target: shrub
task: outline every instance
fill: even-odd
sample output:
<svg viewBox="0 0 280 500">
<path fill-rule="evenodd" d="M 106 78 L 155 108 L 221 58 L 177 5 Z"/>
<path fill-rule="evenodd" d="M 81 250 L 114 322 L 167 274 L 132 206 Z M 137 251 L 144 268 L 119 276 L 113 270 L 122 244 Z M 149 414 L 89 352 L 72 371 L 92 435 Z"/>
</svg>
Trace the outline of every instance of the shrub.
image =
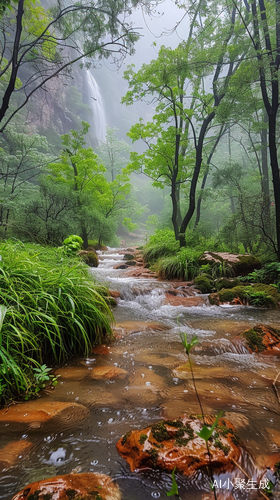
<svg viewBox="0 0 280 500">
<path fill-rule="evenodd" d="M 71 235 L 63 241 L 63 246 L 67 254 L 75 253 L 81 249 L 83 245 L 83 241 L 82 238 L 76 235 Z"/>
<path fill-rule="evenodd" d="M 155 234 L 150 237 L 148 244 L 144 246 L 143 253 L 143 258 L 145 262 L 154 262 L 158 259 L 164 257 L 173 255 L 179 251 L 179 242 L 175 240 L 174 232 L 168 228 L 163 230 L 157 230 Z"/>
</svg>

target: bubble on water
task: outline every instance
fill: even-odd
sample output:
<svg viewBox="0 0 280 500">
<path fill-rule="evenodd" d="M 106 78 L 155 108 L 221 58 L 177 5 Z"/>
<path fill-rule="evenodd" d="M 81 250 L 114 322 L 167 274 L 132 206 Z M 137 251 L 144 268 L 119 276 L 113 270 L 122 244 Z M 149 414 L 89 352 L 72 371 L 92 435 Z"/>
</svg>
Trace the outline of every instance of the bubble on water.
<svg viewBox="0 0 280 500">
<path fill-rule="evenodd" d="M 113 422 L 114 419 L 112 418 L 111 417 L 108 421 L 109 424 Z"/>
<path fill-rule="evenodd" d="M 161 496 L 160 492 L 152 492 L 151 495 L 153 498 L 159 498 Z"/>
<path fill-rule="evenodd" d="M 145 384 L 145 385 L 150 386 L 151 384 L 151 382 L 147 381 Z"/>
<path fill-rule="evenodd" d="M 97 465 L 98 464 L 98 460 L 93 460 L 91 463 L 91 465 Z"/>
</svg>

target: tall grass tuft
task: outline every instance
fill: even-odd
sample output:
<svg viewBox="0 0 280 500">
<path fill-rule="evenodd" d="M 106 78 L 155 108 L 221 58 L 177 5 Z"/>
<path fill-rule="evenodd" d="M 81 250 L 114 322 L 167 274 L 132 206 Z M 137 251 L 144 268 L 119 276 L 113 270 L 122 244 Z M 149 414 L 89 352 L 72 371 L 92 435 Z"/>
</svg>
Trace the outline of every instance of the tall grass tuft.
<svg viewBox="0 0 280 500">
<path fill-rule="evenodd" d="M 98 287 L 89 276 L 85 265 L 75 256 L 69 257 L 65 256 L 62 251 L 34 245 L 25 245 L 19 242 L 8 241 L 0 244 L 0 253 L 2 258 L 0 265 L 0 399 L 2 403 L 8 399 L 26 393 L 33 382 L 33 368 L 43 363 L 58 364 L 75 355 L 86 355 L 90 353 L 92 344 L 101 342 L 104 335 L 111 333 L 112 314 L 107 303 L 108 290 L 103 287 Z"/>
</svg>

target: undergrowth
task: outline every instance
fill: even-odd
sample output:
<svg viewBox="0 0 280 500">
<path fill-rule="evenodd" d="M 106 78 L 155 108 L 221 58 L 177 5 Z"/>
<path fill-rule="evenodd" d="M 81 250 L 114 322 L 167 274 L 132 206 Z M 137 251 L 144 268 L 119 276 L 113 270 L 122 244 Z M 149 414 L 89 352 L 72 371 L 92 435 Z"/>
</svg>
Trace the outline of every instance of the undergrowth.
<svg viewBox="0 0 280 500">
<path fill-rule="evenodd" d="M 30 388 L 34 386 L 35 374 L 34 369 L 44 363 L 54 365 L 62 362 L 74 355 L 85 355 L 90 352 L 92 344 L 101 342 L 104 335 L 111 332 L 110 323 L 113 319 L 107 301 L 108 290 L 104 287 L 98 287 L 89 276 L 86 266 L 75 256 L 67 256 L 61 250 L 17 242 L 7 241 L 0 244 L 0 297 L 0 404 L 19 396 L 28 397 Z"/>
</svg>

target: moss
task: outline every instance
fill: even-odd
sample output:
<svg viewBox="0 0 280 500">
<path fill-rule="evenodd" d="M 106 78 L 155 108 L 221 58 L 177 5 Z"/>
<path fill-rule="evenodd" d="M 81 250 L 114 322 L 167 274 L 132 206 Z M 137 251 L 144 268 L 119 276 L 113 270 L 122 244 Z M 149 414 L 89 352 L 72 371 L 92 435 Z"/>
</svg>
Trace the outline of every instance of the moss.
<svg viewBox="0 0 280 500">
<path fill-rule="evenodd" d="M 217 294 L 212 294 L 209 298 L 211 303 L 214 304 L 228 302 L 232 302 L 235 298 L 239 299 L 242 303 L 255 306 L 264 307 L 276 307 L 280 299 L 280 296 L 275 287 L 269 285 L 261 284 L 255 284 L 244 286 L 240 285 L 229 289 L 222 288 Z"/>
<path fill-rule="evenodd" d="M 65 491 L 65 492 L 67 496 L 69 499 L 70 500 L 71 500 L 75 498 L 77 494 L 77 491 L 73 489 L 68 489 L 66 490 Z"/>
<path fill-rule="evenodd" d="M 235 288 L 235 287 L 240 285 L 240 281 L 241 280 L 237 279 L 220 278 L 215 281 L 215 286 L 218 291 L 222 289 L 230 289 Z"/>
<path fill-rule="evenodd" d="M 124 446 L 127 440 L 130 436 L 132 433 L 132 431 L 127 432 L 123 437 L 122 436 L 121 444 Z"/>
<path fill-rule="evenodd" d="M 183 427 L 184 425 L 182 421 L 178 420 L 167 420 L 166 419 L 165 424 L 170 426 L 173 427 Z"/>
<path fill-rule="evenodd" d="M 227 456 L 230 450 L 230 446 L 224 445 L 223 444 L 219 439 L 215 439 L 214 446 L 214 447 L 218 448 L 222 450 L 226 456 Z"/>
<path fill-rule="evenodd" d="M 197 288 L 203 293 L 210 293 L 212 289 L 212 280 L 206 274 L 202 274 L 202 275 L 197 276 L 194 281 L 196 288 Z"/>
<path fill-rule="evenodd" d="M 45 493 L 47 494 L 43 494 L 40 496 L 40 500 L 51 500 L 53 499 L 53 495 L 50 493 Z"/>
<path fill-rule="evenodd" d="M 170 436 L 165 426 L 165 422 L 163 421 L 161 421 L 157 423 L 152 425 L 151 430 L 152 435 L 156 441 L 162 442 L 161 441 L 169 440 L 170 438 Z"/>
<path fill-rule="evenodd" d="M 263 333 L 259 328 L 255 327 L 243 333 L 241 336 L 245 338 L 248 346 L 252 351 L 257 352 L 261 352 L 265 350 L 265 347 L 262 341 L 263 339 Z"/>
<path fill-rule="evenodd" d="M 155 448 L 151 448 L 153 449 L 147 450 L 147 452 L 150 456 L 152 462 L 154 466 L 156 465 L 158 458 L 158 452 Z"/>
<path fill-rule="evenodd" d="M 134 260 L 134 255 L 132 254 L 125 254 L 123 258 L 123 259 L 128 261 L 130 260 Z"/>
<path fill-rule="evenodd" d="M 142 446 L 144 444 L 148 436 L 145 434 L 141 434 L 140 437 L 139 442 Z"/>
<path fill-rule="evenodd" d="M 28 496 L 28 500 L 39 500 L 39 496 L 41 492 L 41 490 L 36 490 L 34 493 Z"/>
</svg>

